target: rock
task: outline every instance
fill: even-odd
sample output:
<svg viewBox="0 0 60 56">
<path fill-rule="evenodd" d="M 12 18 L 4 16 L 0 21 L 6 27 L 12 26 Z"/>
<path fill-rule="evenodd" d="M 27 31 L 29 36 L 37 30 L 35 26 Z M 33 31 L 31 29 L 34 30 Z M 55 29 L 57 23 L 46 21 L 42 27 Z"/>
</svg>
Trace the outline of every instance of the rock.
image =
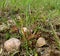
<svg viewBox="0 0 60 56">
<path fill-rule="evenodd" d="M 4 49 L 5 47 L 6 51 L 11 52 L 19 49 L 19 48 L 21 44 L 20 40 L 19 40 L 15 38 L 12 38 L 8 40 L 4 43 Z"/>
<path fill-rule="evenodd" d="M 46 42 L 44 38 L 40 37 L 37 41 L 36 45 L 37 47 L 41 47 L 47 44 L 46 43 Z"/>
<path fill-rule="evenodd" d="M 50 56 L 60 56 L 60 51 L 59 50 L 55 50 L 54 48 L 54 50 L 52 49 L 51 53 L 50 51 Z"/>
<path fill-rule="evenodd" d="M 45 48 L 44 53 L 43 52 L 42 56 L 60 56 L 60 51 L 56 49 L 49 47 L 47 48 Z"/>
</svg>

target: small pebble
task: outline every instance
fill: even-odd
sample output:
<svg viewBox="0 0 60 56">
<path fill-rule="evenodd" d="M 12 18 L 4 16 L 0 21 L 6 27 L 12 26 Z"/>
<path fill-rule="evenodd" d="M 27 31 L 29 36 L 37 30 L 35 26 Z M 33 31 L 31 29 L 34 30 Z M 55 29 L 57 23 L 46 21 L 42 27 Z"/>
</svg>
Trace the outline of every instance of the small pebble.
<svg viewBox="0 0 60 56">
<path fill-rule="evenodd" d="M 23 27 L 23 31 L 26 32 L 28 32 L 28 29 L 25 27 Z"/>
<path fill-rule="evenodd" d="M 36 45 L 37 47 L 41 47 L 47 44 L 46 43 L 46 42 L 44 38 L 40 37 L 37 41 Z"/>
<path fill-rule="evenodd" d="M 0 54 L 2 54 L 3 50 L 4 49 L 0 48 Z"/>
</svg>

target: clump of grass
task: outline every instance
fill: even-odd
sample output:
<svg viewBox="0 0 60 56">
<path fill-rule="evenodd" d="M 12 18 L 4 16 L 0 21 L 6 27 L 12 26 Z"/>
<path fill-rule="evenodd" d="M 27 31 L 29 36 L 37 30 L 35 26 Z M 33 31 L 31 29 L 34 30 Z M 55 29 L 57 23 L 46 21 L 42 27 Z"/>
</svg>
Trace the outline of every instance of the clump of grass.
<svg viewBox="0 0 60 56">
<path fill-rule="evenodd" d="M 54 39 L 59 50 L 60 50 L 60 40 L 55 31 L 51 22 L 49 23 L 50 25 L 52 30 L 53 36 L 54 34 Z"/>
</svg>

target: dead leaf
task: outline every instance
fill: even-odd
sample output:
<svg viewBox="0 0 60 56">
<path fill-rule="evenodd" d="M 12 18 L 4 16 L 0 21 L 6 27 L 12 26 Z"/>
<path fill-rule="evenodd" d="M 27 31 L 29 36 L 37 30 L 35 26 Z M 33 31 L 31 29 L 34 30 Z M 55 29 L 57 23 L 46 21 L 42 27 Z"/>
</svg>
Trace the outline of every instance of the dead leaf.
<svg viewBox="0 0 60 56">
<path fill-rule="evenodd" d="M 15 33 L 19 32 L 18 31 L 18 30 L 17 26 L 13 26 L 10 28 L 10 32 Z"/>
</svg>

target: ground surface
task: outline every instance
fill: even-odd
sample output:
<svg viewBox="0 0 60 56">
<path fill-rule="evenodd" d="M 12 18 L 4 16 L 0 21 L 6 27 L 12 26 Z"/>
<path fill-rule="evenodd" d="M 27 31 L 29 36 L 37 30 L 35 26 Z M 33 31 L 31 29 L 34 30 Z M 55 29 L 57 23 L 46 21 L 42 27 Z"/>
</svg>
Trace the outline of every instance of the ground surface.
<svg viewBox="0 0 60 56">
<path fill-rule="evenodd" d="M 16 1 L 18 0 L 8 0 L 10 1 L 6 0 L 1 0 L 0 3 L 0 56 L 60 56 L 60 50 L 59 52 L 60 48 L 60 39 L 59 41 L 60 37 L 59 39 L 60 35 L 60 0 L 41 0 L 43 1 L 39 0 L 34 0 L 36 1 L 32 0 L 22 0 L 22 1 L 20 0 Z M 16 51 L 11 53 L 8 52 L 4 49 L 4 45 L 5 41 L 9 40 L 11 38 L 16 38 L 20 40 L 22 42 L 19 50 Z M 47 43 L 45 43 L 47 44 L 40 47 L 37 47 L 36 44 L 37 40 L 41 37 L 43 37 Z M 27 32 L 25 32 L 23 31 L 23 27 L 27 28 Z"/>
</svg>

